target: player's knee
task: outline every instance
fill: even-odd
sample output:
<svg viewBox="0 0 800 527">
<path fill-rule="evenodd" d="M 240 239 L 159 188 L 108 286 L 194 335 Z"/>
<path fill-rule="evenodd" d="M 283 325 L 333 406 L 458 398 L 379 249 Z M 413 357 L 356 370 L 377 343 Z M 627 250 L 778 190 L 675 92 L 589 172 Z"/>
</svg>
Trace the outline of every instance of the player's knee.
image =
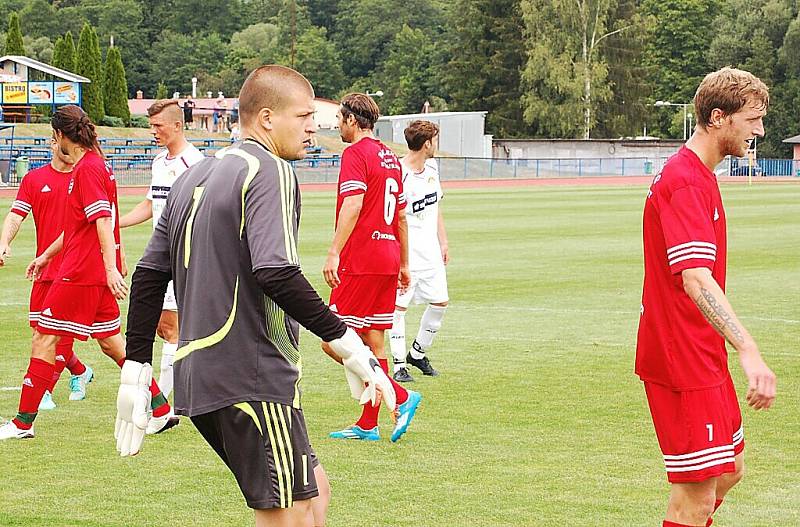
<svg viewBox="0 0 800 527">
<path fill-rule="evenodd" d="M 692 484 L 692 487 L 684 488 L 683 492 L 673 492 L 670 498 L 669 509 L 672 516 L 680 519 L 683 523 L 687 523 L 691 525 L 704 524 L 708 518 L 713 514 L 716 497 L 715 486 L 709 485 L 695 486 L 700 484 Z"/>
<path fill-rule="evenodd" d="M 726 478 L 729 488 L 739 483 L 743 479 L 745 472 L 745 467 L 743 462 L 739 463 L 741 464 L 737 464 L 735 472 L 727 474 L 721 477 Z"/>
<path fill-rule="evenodd" d="M 46 361 L 52 363 L 55 361 L 55 348 L 57 337 L 45 334 L 35 331 L 32 340 L 31 357 Z"/>
</svg>

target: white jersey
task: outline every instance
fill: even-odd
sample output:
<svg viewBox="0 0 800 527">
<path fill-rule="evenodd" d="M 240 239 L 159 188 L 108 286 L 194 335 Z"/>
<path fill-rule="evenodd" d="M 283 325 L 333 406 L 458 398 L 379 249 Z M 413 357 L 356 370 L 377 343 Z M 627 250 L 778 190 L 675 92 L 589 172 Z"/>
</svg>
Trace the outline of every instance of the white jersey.
<svg viewBox="0 0 800 527">
<path fill-rule="evenodd" d="M 403 173 L 403 187 L 407 202 L 405 210 L 408 227 L 409 269 L 415 271 L 431 269 L 443 266 L 440 243 L 438 237 L 438 212 L 439 202 L 443 196 L 439 175 L 438 165 L 434 159 L 428 159 L 421 173 L 417 173 L 406 165 L 405 159 L 401 161 Z"/>
<path fill-rule="evenodd" d="M 154 229 L 166 204 L 167 197 L 175 181 L 186 169 L 204 159 L 204 155 L 191 143 L 177 156 L 171 159 L 167 150 L 161 151 L 154 159 L 152 165 L 152 179 L 146 198 L 152 201 L 152 216 Z"/>
</svg>

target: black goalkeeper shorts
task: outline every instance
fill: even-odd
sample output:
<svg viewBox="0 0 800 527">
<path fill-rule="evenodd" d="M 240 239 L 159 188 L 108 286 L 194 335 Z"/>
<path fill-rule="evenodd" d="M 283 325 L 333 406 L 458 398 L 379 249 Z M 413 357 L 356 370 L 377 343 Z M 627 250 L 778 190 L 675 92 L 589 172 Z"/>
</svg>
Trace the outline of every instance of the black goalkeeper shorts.
<svg viewBox="0 0 800 527">
<path fill-rule="evenodd" d="M 294 501 L 309 499 L 319 495 L 313 468 L 319 464 L 310 445 L 302 410 L 278 403 L 258 402 L 240 403 L 190 418 L 194 425 L 233 473 L 249 507 L 255 509 L 290 508 Z"/>
</svg>

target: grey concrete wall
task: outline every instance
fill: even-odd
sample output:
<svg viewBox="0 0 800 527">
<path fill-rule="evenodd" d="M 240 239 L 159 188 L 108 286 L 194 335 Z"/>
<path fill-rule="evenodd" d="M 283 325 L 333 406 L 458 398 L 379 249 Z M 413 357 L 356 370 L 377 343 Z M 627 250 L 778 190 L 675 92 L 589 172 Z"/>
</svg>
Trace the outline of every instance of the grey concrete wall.
<svg viewBox="0 0 800 527">
<path fill-rule="evenodd" d="M 492 153 L 494 159 L 610 159 L 633 158 L 663 158 L 671 156 L 679 149 L 684 141 L 668 140 L 615 140 L 611 139 L 569 140 L 512 140 L 494 139 Z"/>
</svg>

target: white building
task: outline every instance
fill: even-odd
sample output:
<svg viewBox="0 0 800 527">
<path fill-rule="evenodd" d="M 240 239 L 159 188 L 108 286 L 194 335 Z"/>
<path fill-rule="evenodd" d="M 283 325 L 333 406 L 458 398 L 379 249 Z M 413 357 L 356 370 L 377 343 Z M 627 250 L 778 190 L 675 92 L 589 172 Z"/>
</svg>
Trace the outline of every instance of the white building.
<svg viewBox="0 0 800 527">
<path fill-rule="evenodd" d="M 425 120 L 433 122 L 440 127 L 439 146 L 439 151 L 460 157 L 487 158 L 491 157 L 492 149 L 492 136 L 484 134 L 486 111 L 477 112 L 440 112 L 385 116 L 380 118 L 375 126 L 375 135 L 382 140 L 405 144 L 404 130 L 413 120 Z"/>
</svg>

